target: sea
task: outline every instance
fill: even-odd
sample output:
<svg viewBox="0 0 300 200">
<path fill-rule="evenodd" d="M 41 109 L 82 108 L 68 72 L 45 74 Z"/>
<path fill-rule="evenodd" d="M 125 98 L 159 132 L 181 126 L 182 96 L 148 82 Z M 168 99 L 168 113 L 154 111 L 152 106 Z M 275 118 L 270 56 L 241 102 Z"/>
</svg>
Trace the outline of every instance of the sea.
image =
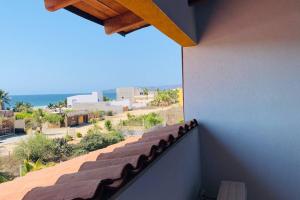
<svg viewBox="0 0 300 200">
<path fill-rule="evenodd" d="M 24 102 L 29 103 L 35 107 L 42 107 L 46 106 L 51 103 L 53 104 L 64 100 L 68 97 L 76 95 L 81 95 L 86 93 L 74 93 L 72 94 L 50 94 L 30 95 L 12 95 L 10 96 L 11 100 L 10 105 L 7 107 L 12 107 L 14 106 L 16 102 Z M 103 96 L 105 96 L 112 100 L 116 99 L 116 91 L 114 90 L 111 90 L 107 91 L 103 91 Z"/>
</svg>

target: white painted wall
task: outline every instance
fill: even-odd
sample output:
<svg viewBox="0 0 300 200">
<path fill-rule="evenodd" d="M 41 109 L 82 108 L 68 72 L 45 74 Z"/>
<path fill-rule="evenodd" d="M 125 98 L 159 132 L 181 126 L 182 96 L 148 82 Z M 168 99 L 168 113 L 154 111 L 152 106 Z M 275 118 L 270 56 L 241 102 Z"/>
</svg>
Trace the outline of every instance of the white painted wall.
<svg viewBox="0 0 300 200">
<path fill-rule="evenodd" d="M 203 162 L 203 186 L 212 195 L 216 195 L 221 180 L 233 180 L 247 182 L 248 200 L 296 200 L 300 199 L 300 88 L 300 0 L 220 0 L 215 2 L 215 6 L 212 10 L 211 17 L 205 27 L 201 23 L 203 15 L 207 10 L 203 4 L 197 7 L 198 28 L 201 29 L 202 39 L 197 47 L 183 48 L 184 76 L 185 118 L 190 119 L 196 118 L 203 124 L 201 145 Z"/>
<path fill-rule="evenodd" d="M 98 92 L 92 92 L 91 94 L 85 95 L 80 95 L 72 96 L 67 98 L 67 103 L 68 107 L 72 108 L 75 105 L 73 104 L 86 103 L 94 103 L 101 102 L 103 101 L 103 97 L 102 93 Z"/>
</svg>

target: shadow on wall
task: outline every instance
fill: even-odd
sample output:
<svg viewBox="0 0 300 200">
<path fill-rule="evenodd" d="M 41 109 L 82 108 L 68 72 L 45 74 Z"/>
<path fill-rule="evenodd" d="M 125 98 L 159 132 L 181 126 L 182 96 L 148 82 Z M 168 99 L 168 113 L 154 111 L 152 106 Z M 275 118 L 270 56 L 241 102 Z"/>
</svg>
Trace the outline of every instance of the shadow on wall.
<svg viewBox="0 0 300 200">
<path fill-rule="evenodd" d="M 193 6 L 195 6 L 197 10 L 197 12 L 195 12 L 195 16 L 197 40 L 199 42 L 204 34 L 210 22 L 211 17 L 212 18 L 216 5 L 217 7 L 218 0 L 204 0 L 202 1 L 198 1 L 198 2 L 193 4 Z"/>
<path fill-rule="evenodd" d="M 201 124 L 199 126 L 199 133 L 201 136 L 202 177 L 203 188 L 208 196 L 217 196 L 218 191 L 220 184 L 222 180 L 239 181 L 246 183 L 247 191 L 247 199 L 252 200 L 257 199 L 260 193 L 265 200 L 270 200 L 277 199 L 274 195 L 272 191 L 263 182 L 264 177 L 259 176 L 254 174 L 250 171 L 248 166 L 241 160 L 233 154 L 231 150 L 217 138 L 214 135 L 208 128 Z M 250 187 L 255 185 L 255 191 Z M 226 163 L 226 166 L 222 165 L 222 163 Z"/>
</svg>

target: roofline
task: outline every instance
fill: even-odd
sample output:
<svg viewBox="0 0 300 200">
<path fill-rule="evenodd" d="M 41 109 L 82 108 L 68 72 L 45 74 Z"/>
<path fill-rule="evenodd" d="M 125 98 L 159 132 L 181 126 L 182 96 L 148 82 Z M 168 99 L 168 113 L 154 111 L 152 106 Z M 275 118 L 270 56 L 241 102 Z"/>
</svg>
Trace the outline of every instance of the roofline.
<svg viewBox="0 0 300 200">
<path fill-rule="evenodd" d="M 137 15 L 143 19 L 148 23 L 154 26 L 159 30 L 179 44 L 184 47 L 197 45 L 197 42 L 195 41 L 186 33 L 179 27 L 175 24 L 175 22 L 166 15 L 152 0 L 114 0 L 116 1 Z"/>
</svg>

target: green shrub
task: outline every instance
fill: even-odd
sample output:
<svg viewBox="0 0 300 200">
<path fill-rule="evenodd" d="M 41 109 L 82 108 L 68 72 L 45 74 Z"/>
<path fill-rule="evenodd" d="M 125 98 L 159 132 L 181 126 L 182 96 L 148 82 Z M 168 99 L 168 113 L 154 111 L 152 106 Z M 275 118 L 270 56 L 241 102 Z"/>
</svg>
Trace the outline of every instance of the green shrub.
<svg viewBox="0 0 300 200">
<path fill-rule="evenodd" d="M 33 115 L 32 113 L 22 112 L 20 113 L 16 113 L 15 115 L 15 119 L 18 120 L 27 119 L 31 119 Z"/>
<path fill-rule="evenodd" d="M 26 140 L 21 141 L 15 148 L 14 151 L 14 155 L 20 160 L 29 160 L 35 162 L 40 159 L 41 161 L 46 162 L 51 161 L 54 156 L 53 153 L 53 140 L 52 140 L 48 138 L 44 135 L 40 133 L 39 133 L 32 136 L 31 136 Z"/>
<path fill-rule="evenodd" d="M 108 116 L 113 116 L 113 112 L 111 111 L 107 111 L 106 114 Z"/>
<path fill-rule="evenodd" d="M 121 132 L 115 131 L 110 132 L 109 134 L 105 134 L 105 140 L 108 142 L 106 143 L 113 144 L 114 144 L 124 140 L 124 136 Z"/>
<path fill-rule="evenodd" d="M 67 140 L 63 138 L 57 138 L 53 139 L 52 149 L 53 153 L 53 158 L 51 160 L 56 162 L 60 161 L 64 161 L 68 159 L 73 153 L 73 149 L 72 145 L 68 144 Z"/>
<path fill-rule="evenodd" d="M 157 125 L 162 124 L 163 120 L 158 114 L 154 113 L 151 113 L 143 116 L 144 122 L 144 127 L 146 128 L 150 128 Z"/>
<path fill-rule="evenodd" d="M 157 93 L 154 98 L 154 99 L 151 103 L 151 105 L 156 106 L 168 106 L 175 103 L 178 103 L 178 96 L 179 90 L 177 89 L 173 90 L 169 90 L 157 91 Z"/>
<path fill-rule="evenodd" d="M 122 120 L 121 123 L 122 126 L 143 126 L 146 128 L 150 128 L 157 125 L 162 124 L 163 120 L 158 114 L 154 113 L 149 113 L 149 114 L 137 116 L 128 114 L 128 116 L 127 114 L 128 120 Z"/>
<path fill-rule="evenodd" d="M 99 133 L 88 133 L 88 134 L 84 136 L 80 142 L 80 145 L 82 149 L 89 152 L 92 151 L 103 148 L 105 147 L 103 134 Z"/>
<path fill-rule="evenodd" d="M 52 124 L 60 124 L 63 119 L 63 117 L 61 115 L 52 113 L 49 113 L 45 115 L 45 121 L 46 121 Z"/>
<path fill-rule="evenodd" d="M 19 161 L 27 160 L 31 162 L 37 162 L 39 159 L 41 163 L 56 162 L 67 160 L 72 154 L 72 150 L 73 151 L 72 145 L 68 144 L 66 139 L 64 138 L 49 139 L 44 135 L 40 133 L 35 135 L 28 138 L 28 140 L 25 140 L 19 143 L 14 150 L 14 154 Z"/>
<path fill-rule="evenodd" d="M 88 134 L 83 137 L 79 144 L 82 149 L 89 152 L 92 151 L 107 147 L 108 146 L 119 142 L 123 140 L 124 140 L 124 138 L 122 134 L 118 132 L 107 133 L 93 132 L 89 132 Z"/>
<path fill-rule="evenodd" d="M 79 132 L 76 133 L 77 138 L 82 138 L 82 134 Z"/>
<path fill-rule="evenodd" d="M 110 120 L 106 120 L 105 123 L 105 128 L 109 131 L 113 130 L 112 129 L 112 122 Z"/>
<path fill-rule="evenodd" d="M 12 180 L 14 178 L 10 173 L 4 172 L 0 172 L 0 183 L 6 182 Z"/>
<path fill-rule="evenodd" d="M 28 173 L 32 171 L 35 171 L 48 167 L 56 165 L 52 162 L 45 164 L 41 162 L 43 161 L 39 160 L 35 161 L 37 162 L 31 162 L 27 160 L 24 160 L 22 166 L 21 164 L 20 172 L 20 176 L 24 176 Z"/>
<path fill-rule="evenodd" d="M 74 138 L 70 135 L 67 134 L 67 136 L 66 134 L 64 139 L 68 142 L 72 141 Z"/>
<path fill-rule="evenodd" d="M 99 121 L 97 119 L 93 118 L 89 120 L 89 123 L 94 124 L 95 124 Z"/>
</svg>

